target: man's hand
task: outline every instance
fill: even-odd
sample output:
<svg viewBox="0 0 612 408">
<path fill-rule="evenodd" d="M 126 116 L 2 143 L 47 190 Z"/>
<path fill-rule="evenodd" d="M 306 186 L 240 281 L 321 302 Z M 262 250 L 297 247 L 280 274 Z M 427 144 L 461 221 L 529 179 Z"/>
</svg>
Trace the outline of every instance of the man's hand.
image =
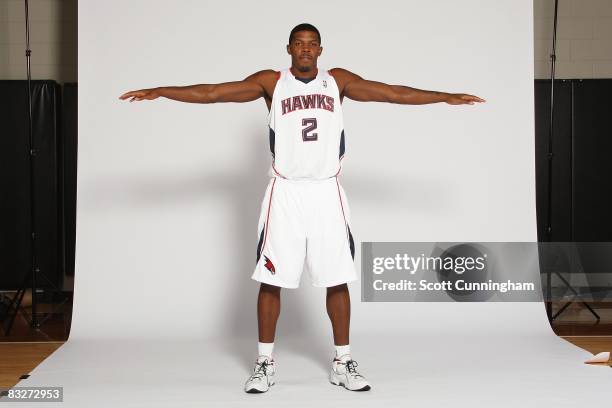
<svg viewBox="0 0 612 408">
<path fill-rule="evenodd" d="M 447 97 L 445 101 L 447 104 L 454 105 L 458 105 L 467 104 L 472 105 L 477 102 L 479 103 L 486 102 L 485 100 L 473 95 L 465 94 L 454 94 L 450 93 Z"/>
<path fill-rule="evenodd" d="M 129 102 L 145 100 L 153 100 L 159 97 L 160 95 L 157 88 L 152 88 L 150 89 L 145 89 L 127 92 L 120 96 L 119 99 L 124 100 L 130 98 Z"/>
</svg>

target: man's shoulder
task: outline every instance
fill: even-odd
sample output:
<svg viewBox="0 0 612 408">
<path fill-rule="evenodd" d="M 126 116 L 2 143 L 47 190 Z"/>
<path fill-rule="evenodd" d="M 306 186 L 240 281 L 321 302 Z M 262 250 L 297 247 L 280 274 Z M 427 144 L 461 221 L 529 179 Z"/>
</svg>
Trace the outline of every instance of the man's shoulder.
<svg viewBox="0 0 612 408">
<path fill-rule="evenodd" d="M 338 75 L 344 75 L 349 71 L 347 70 L 339 67 L 335 67 L 335 68 L 328 69 L 328 73 L 333 76 Z"/>
<path fill-rule="evenodd" d="M 248 77 L 250 79 L 258 81 L 266 81 L 264 82 L 272 81 L 276 81 L 280 76 L 280 71 L 272 70 L 274 69 L 265 69 L 256 72 Z"/>
<path fill-rule="evenodd" d="M 357 77 L 357 75 L 347 69 L 339 67 L 335 67 L 328 70 L 329 74 L 335 77 L 344 78 L 348 78 Z"/>
<path fill-rule="evenodd" d="M 266 96 L 268 99 L 272 98 L 274 91 L 277 82 L 280 77 L 280 71 L 276 71 L 272 69 L 266 69 L 255 72 L 245 79 L 247 81 L 251 81 L 257 84 L 265 90 Z"/>
<path fill-rule="evenodd" d="M 346 84 L 351 81 L 360 78 L 359 76 L 344 68 L 336 67 L 337 68 L 332 68 L 328 70 L 329 75 L 331 75 L 337 83 L 340 90 L 341 94 Z"/>
</svg>

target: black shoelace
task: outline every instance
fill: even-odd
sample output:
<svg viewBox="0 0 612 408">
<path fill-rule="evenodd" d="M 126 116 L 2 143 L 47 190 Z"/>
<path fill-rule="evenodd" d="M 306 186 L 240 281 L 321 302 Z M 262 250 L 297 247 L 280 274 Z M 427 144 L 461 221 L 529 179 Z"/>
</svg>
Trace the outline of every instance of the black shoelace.
<svg viewBox="0 0 612 408">
<path fill-rule="evenodd" d="M 261 362 L 256 362 L 256 364 L 253 375 L 250 377 L 259 379 L 266 375 L 267 374 L 267 370 L 270 365 L 271 364 L 267 361 L 269 360 L 265 360 Z"/>
<path fill-rule="evenodd" d="M 356 367 L 358 366 L 358 363 L 356 361 L 352 360 L 348 360 L 345 364 L 347 370 L 350 374 L 356 378 L 359 377 L 364 377 L 356 371 Z"/>
</svg>

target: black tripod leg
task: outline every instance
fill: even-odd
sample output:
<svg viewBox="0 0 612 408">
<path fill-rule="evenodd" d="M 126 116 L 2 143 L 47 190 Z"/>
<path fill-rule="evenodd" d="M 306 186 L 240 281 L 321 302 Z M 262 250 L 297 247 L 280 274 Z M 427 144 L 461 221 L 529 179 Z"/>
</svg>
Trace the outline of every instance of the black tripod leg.
<svg viewBox="0 0 612 408">
<path fill-rule="evenodd" d="M 597 320 L 600 320 L 600 317 L 586 302 L 582 301 L 581 303 L 595 316 Z"/>
<path fill-rule="evenodd" d="M 14 323 L 14 321 L 21 305 L 23 298 L 25 294 L 25 288 L 20 288 L 15 295 L 9 307 L 9 312 L 13 307 L 14 309 L 10 314 L 9 320 L 5 330 L 5 336 L 9 336 Z"/>
<path fill-rule="evenodd" d="M 557 272 L 557 276 L 562 280 L 567 287 L 569 289 L 573 292 L 575 296 L 579 296 L 578 292 L 572 287 L 571 286 L 567 280 L 565 279 Z M 600 316 L 585 302 L 581 301 L 582 304 L 587 307 L 588 310 L 595 316 L 597 320 L 600 320 Z"/>
<path fill-rule="evenodd" d="M 562 313 L 567 309 L 567 307 L 573 303 L 572 301 L 568 301 L 558 312 L 553 315 L 552 320 L 554 320 Z"/>
</svg>

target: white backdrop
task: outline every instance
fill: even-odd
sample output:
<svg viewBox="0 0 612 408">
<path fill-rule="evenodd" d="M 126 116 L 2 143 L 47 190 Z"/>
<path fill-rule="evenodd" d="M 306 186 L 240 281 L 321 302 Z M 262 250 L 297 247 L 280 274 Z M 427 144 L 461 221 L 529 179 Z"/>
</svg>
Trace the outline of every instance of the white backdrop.
<svg viewBox="0 0 612 408">
<path fill-rule="evenodd" d="M 73 401 L 87 401 L 93 379 L 80 376 L 79 366 L 104 383 L 183 387 L 183 406 L 200 403 L 198 387 L 208 387 L 219 401 L 244 402 L 241 387 L 255 353 L 257 340 L 255 306 L 258 284 L 249 278 L 255 263 L 257 218 L 266 183 L 269 158 L 265 103 L 201 105 L 162 100 L 128 103 L 117 99 L 125 91 L 147 87 L 232 81 L 266 68 L 279 69 L 291 65 L 285 48 L 291 28 L 302 21 L 314 24 L 322 33 L 321 68 L 344 67 L 369 79 L 427 89 L 473 93 L 489 101 L 479 106 L 426 105 L 421 107 L 344 101 L 347 150 L 341 180 L 349 197 L 355 241 L 536 241 L 535 205 L 532 2 L 525 0 L 352 1 L 292 3 L 273 1 L 114 1 L 81 3 L 79 9 L 79 134 L 77 255 L 73 325 L 70 341 L 37 369 L 28 384 L 60 378 Z M 586 402 L 610 375 L 581 363 L 589 354 L 557 338 L 549 328 L 542 303 L 361 303 L 359 282 L 350 286 L 353 297 L 352 341 L 354 353 L 378 391 L 360 399 L 330 391 L 324 374 L 332 351 L 331 333 L 324 306 L 324 290 L 313 289 L 305 278 L 299 290 L 285 290 L 277 343 L 280 364 L 301 369 L 285 371 L 285 390 L 281 382 L 261 404 L 280 403 L 301 393 L 336 404 L 350 397 L 351 404 L 390 401 L 406 396 L 436 406 L 451 401 L 456 405 L 477 403 L 460 391 L 486 380 L 492 385 L 479 391 L 483 403 L 542 405 L 553 393 L 559 406 L 575 397 Z M 194 382 L 178 373 L 210 369 L 209 356 L 229 375 Z M 168 401 L 123 388 L 119 402 L 156 406 Z M 563 378 L 541 381 L 560 372 Z M 513 394 L 499 402 L 502 391 Z M 127 369 L 118 373 L 114 362 Z"/>
<path fill-rule="evenodd" d="M 285 47 L 291 27 L 305 20 L 314 23 L 322 33 L 323 54 L 318 64 L 323 68 L 344 67 L 370 79 L 429 89 L 478 94 L 489 101 L 484 105 L 459 107 L 446 105 L 410 106 L 345 101 L 347 149 L 342 178 L 353 213 L 353 229 L 357 241 L 536 241 L 533 123 L 532 14 L 530 2 L 473 0 L 428 2 L 356 2 L 313 2 L 298 13 L 275 2 L 162 2 L 153 7 L 147 0 L 114 7 L 106 3 L 86 3 L 80 9 L 80 92 L 77 272 L 73 337 L 161 336 L 186 337 L 234 333 L 255 336 L 254 306 L 257 285 L 249 279 L 255 260 L 257 218 L 266 183 L 269 154 L 265 103 L 201 105 L 165 100 L 129 104 L 116 98 L 125 91 L 154 86 L 220 82 L 241 79 L 260 69 L 278 69 L 291 65 Z M 292 321 L 304 331 L 327 324 L 320 291 L 286 292 L 287 309 L 283 310 L 282 327 Z M 360 305 L 355 301 L 354 330 L 394 326 L 394 311 L 415 311 L 416 305 Z M 453 305 L 426 305 L 410 324 L 416 329 L 431 324 L 439 307 L 445 315 L 460 308 Z M 543 309 L 539 307 L 538 326 L 544 323 Z M 495 317 L 503 325 L 511 316 Z M 161 321 L 172 321 L 172 326 L 159 325 Z"/>
</svg>

